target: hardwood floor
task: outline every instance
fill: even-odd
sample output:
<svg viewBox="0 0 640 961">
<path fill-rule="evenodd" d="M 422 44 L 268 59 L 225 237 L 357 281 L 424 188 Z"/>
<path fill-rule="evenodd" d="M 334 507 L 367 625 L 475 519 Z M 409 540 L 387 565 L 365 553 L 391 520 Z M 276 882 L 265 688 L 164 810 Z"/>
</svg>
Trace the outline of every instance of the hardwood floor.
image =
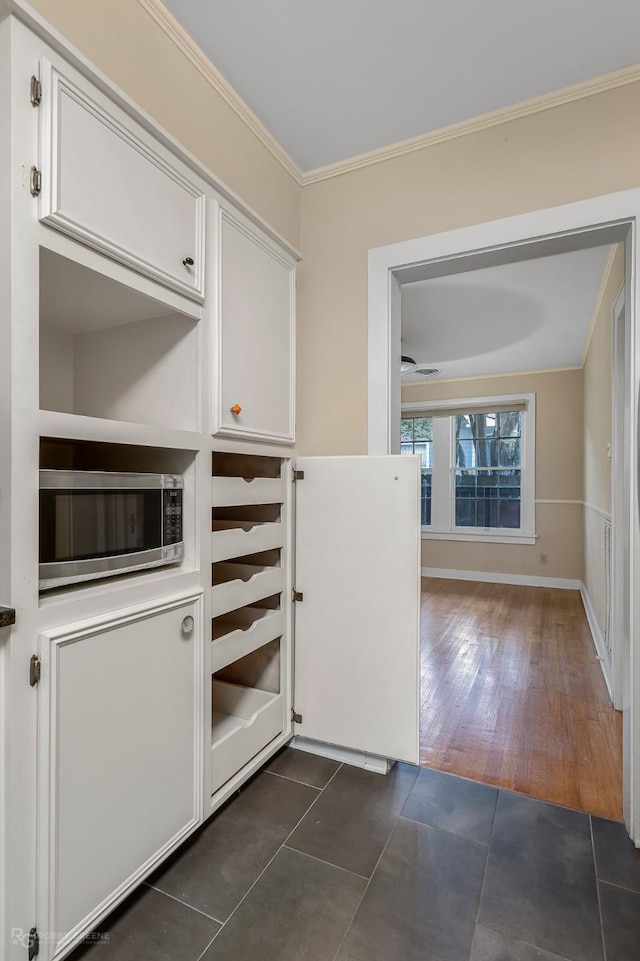
<svg viewBox="0 0 640 961">
<path fill-rule="evenodd" d="M 421 764 L 609 818 L 622 820 L 622 715 L 612 709 L 579 594 L 573 591 L 424 578 L 422 584 Z"/>
</svg>

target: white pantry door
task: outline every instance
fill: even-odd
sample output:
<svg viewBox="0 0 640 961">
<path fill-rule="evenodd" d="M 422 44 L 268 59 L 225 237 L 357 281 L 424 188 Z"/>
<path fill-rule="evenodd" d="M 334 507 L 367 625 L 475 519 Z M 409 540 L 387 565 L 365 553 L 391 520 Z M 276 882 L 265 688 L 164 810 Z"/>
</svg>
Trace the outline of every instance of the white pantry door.
<svg viewBox="0 0 640 961">
<path fill-rule="evenodd" d="M 296 590 L 303 593 L 303 600 L 295 604 L 295 710 L 304 718 L 295 730 L 297 735 L 385 757 L 417 763 L 419 739 L 420 546 L 420 478 L 419 457 L 408 456 L 298 457 L 295 469 L 304 471 L 304 479 L 296 482 Z"/>
</svg>

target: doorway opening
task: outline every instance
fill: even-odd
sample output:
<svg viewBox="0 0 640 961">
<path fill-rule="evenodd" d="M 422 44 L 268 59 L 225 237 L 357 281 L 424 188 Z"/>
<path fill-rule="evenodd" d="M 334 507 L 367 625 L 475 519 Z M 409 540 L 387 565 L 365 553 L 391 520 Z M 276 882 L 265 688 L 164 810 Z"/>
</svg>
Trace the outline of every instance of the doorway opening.
<svg viewBox="0 0 640 961">
<path fill-rule="evenodd" d="M 617 414 L 610 442 L 617 448 L 613 458 L 612 508 L 613 522 L 610 617 L 605 623 L 612 650 L 610 684 L 613 694 L 616 677 L 623 677 L 618 706 L 624 710 L 624 759 L 623 774 L 624 820 L 633 839 L 640 835 L 635 799 L 639 799 L 633 735 L 639 726 L 631 674 L 637 669 L 633 587 L 637 541 L 637 507 L 631 494 L 635 487 L 635 371 L 637 343 L 635 332 L 635 222 L 640 203 L 638 190 L 616 195 L 406 242 L 369 251 L 369 453 L 397 452 L 400 448 L 401 401 L 400 356 L 407 353 L 402 335 L 402 293 L 408 285 L 511 264 L 515 264 L 617 244 L 623 249 L 626 309 L 616 329 L 623 346 L 613 360 L 623 368 L 623 387 L 614 392 Z M 481 590 L 493 614 L 501 609 L 504 622 L 519 609 L 518 623 L 522 625 L 524 612 L 536 609 L 521 594 L 535 582 L 535 575 L 519 579 L 493 567 Z M 579 626 L 580 596 L 572 595 L 578 606 L 573 612 L 569 606 L 570 590 L 556 595 L 552 581 L 543 581 L 547 571 L 538 575 L 547 595 L 536 621 L 543 635 L 545 615 L 552 620 L 559 634 L 585 635 L 592 645 L 585 621 Z M 560 509 L 560 501 L 572 501 L 588 538 L 586 495 L 545 497 L 537 494 L 536 513 Z M 442 563 L 459 544 L 438 543 L 440 571 L 465 570 L 461 563 Z M 536 556 L 550 553 L 538 547 L 539 531 L 520 531 L 533 536 Z M 444 594 L 452 589 L 453 580 L 444 586 L 440 579 L 438 604 L 442 607 Z M 485 633 L 491 643 L 496 624 L 485 618 Z M 468 595 L 479 594 L 480 575 L 467 588 Z M 423 366 L 437 366 L 435 356 L 416 358 Z M 466 660 L 459 650 L 452 661 L 461 671 Z M 470 543 L 468 557 L 484 549 L 480 544 Z M 582 576 L 563 578 L 579 583 L 560 587 L 583 586 Z M 451 473 L 466 465 L 454 462 L 446 465 Z M 480 493 L 475 489 L 473 509 L 479 511 Z M 480 564 L 468 562 L 468 570 L 483 570 Z M 436 566 L 425 563 L 423 548 L 423 574 Z M 505 504 L 505 516 L 513 513 L 513 505 Z M 453 529 L 458 519 L 453 498 Z M 458 618 L 461 606 L 459 598 L 454 605 Z M 508 714 L 509 706 L 506 700 L 501 709 Z M 442 394 L 439 401 L 456 399 Z M 455 433 L 450 447 L 455 455 Z M 626 660 L 629 670 L 619 667 Z M 540 687 L 549 689 L 540 677 Z M 517 599 L 509 602 L 509 592 Z"/>
<path fill-rule="evenodd" d="M 610 590 L 611 578 L 612 313 L 624 279 L 624 247 L 620 244 L 561 254 L 405 285 L 402 290 L 401 342 L 405 360 L 402 376 L 400 453 L 419 455 L 421 463 L 422 606 L 420 764 L 610 818 L 622 819 L 622 720 L 611 704 Z M 426 358 L 413 371 L 406 355 Z"/>
</svg>

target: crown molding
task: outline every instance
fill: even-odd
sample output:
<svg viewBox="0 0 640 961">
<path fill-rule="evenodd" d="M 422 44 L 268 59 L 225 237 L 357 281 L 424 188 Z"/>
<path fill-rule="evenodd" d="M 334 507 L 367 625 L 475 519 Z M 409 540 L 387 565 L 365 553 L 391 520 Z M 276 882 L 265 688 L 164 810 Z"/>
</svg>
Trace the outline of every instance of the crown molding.
<svg viewBox="0 0 640 961">
<path fill-rule="evenodd" d="M 291 176 L 299 186 L 303 184 L 303 174 L 299 167 L 207 57 L 165 6 L 158 0 L 136 0 L 140 5 L 196 68 L 205 79 Z"/>
<path fill-rule="evenodd" d="M 600 285 L 593 311 L 589 330 L 583 353 L 581 367 L 585 366 L 600 313 L 603 305 L 605 293 L 610 277 L 615 257 L 617 245 L 615 244 L 610 247 L 607 259 L 603 271 Z"/>
<path fill-rule="evenodd" d="M 528 99 L 519 103 L 493 111 L 414 137 L 339 162 L 314 169 L 302 174 L 302 185 L 306 186 L 410 153 L 441 143 L 541 112 L 619 87 L 640 81 L 640 63 L 633 66 L 616 71 L 537 97 Z"/>
</svg>

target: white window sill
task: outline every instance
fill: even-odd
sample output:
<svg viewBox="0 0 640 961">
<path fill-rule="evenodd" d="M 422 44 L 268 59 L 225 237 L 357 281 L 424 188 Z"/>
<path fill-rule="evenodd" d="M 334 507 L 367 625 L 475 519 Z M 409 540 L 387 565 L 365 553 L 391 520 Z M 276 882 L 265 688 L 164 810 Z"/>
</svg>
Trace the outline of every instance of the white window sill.
<svg viewBox="0 0 640 961">
<path fill-rule="evenodd" d="M 527 534 L 521 531 L 514 531 L 511 535 L 503 530 L 482 529 L 467 531 L 438 531 L 422 526 L 421 533 L 422 539 L 426 539 L 468 542 L 478 542 L 508 544 L 535 545 L 537 534 Z"/>
</svg>

